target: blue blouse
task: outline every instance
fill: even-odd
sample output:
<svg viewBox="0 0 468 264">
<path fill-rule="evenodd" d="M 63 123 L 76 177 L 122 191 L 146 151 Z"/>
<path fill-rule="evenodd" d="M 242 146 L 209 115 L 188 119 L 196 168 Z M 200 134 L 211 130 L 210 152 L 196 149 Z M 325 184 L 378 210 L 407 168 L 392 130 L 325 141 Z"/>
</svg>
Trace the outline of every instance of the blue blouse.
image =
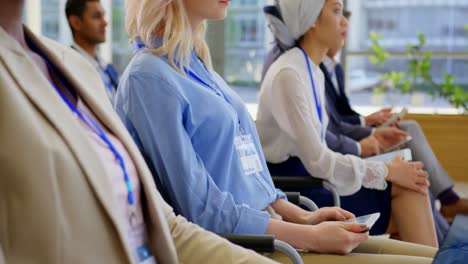
<svg viewBox="0 0 468 264">
<path fill-rule="evenodd" d="M 156 56 L 147 50 L 139 49 L 136 53 L 123 75 L 117 92 L 115 104 L 116 110 L 143 154 L 163 185 L 176 212 L 206 229 L 218 233 L 265 234 L 270 220 L 269 214 L 263 210 L 276 200 L 285 197 L 283 193 L 275 188 L 265 162 L 255 125 L 240 97 L 214 72 L 209 73 L 194 52 L 191 59 L 190 70 L 206 83 L 222 91 L 227 100 L 194 78 L 180 74 L 169 65 L 166 58 Z M 233 140 L 240 134 L 239 121 L 244 134 L 251 134 L 263 168 L 263 172 L 246 176 Z"/>
</svg>

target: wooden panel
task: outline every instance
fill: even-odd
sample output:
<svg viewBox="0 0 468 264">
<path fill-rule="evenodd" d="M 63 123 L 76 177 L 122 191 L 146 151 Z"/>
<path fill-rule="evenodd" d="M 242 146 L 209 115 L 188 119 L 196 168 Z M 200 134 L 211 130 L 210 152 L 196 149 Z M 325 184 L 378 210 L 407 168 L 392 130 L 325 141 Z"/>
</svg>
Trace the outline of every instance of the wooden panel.
<svg viewBox="0 0 468 264">
<path fill-rule="evenodd" d="M 432 115 L 408 114 L 404 118 L 415 120 L 421 125 L 428 140 L 439 160 L 450 176 L 456 181 L 468 182 L 468 115 Z"/>
</svg>

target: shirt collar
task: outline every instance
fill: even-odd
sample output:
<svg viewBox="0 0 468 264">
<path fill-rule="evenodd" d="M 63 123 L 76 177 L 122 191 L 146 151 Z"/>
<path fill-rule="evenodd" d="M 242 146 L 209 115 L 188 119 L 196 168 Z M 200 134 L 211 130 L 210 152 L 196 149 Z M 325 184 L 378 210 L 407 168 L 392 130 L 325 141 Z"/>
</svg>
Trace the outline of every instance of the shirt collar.
<svg viewBox="0 0 468 264">
<path fill-rule="evenodd" d="M 333 59 L 328 56 L 325 56 L 322 61 L 325 67 L 329 73 L 333 73 L 335 72 L 335 68 L 338 63 Z"/>
<path fill-rule="evenodd" d="M 133 47 L 135 51 L 147 47 L 142 37 L 138 36 L 133 38 Z M 152 38 L 151 45 L 152 47 L 150 48 L 156 49 L 160 48 L 163 44 L 163 37 L 161 36 L 155 36 Z"/>
<path fill-rule="evenodd" d="M 147 47 L 142 38 L 138 36 L 133 39 L 133 44 L 132 44 L 134 51 L 135 52 L 136 52 L 141 49 Z M 201 63 L 195 51 L 192 51 L 191 54 L 190 65 L 187 65 L 190 69 L 198 67 Z M 154 36 L 152 39 L 152 48 L 156 49 L 161 47 L 163 44 L 163 37 L 161 36 Z M 168 55 L 164 55 L 163 58 L 168 59 Z M 177 54 L 177 49 L 175 50 L 176 54 Z"/>
</svg>

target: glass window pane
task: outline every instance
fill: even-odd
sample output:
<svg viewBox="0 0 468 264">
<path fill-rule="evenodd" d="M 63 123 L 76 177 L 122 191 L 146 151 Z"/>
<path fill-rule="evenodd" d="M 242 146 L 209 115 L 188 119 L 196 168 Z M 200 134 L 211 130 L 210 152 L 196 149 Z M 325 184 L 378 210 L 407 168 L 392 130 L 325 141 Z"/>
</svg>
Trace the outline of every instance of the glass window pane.
<svg viewBox="0 0 468 264">
<path fill-rule="evenodd" d="M 420 80 L 413 81 L 416 91 L 417 96 L 406 95 L 396 92 L 394 88 L 388 85 L 384 85 L 386 94 L 380 97 L 375 91 L 375 87 L 381 86 L 381 77 L 384 72 L 395 71 L 407 72 L 408 64 L 408 60 L 402 57 L 390 59 L 384 68 L 379 68 L 369 62 L 367 56 L 348 56 L 346 63 L 346 88 L 352 102 L 356 105 L 379 105 L 399 106 L 406 105 L 432 107 L 450 107 L 449 103 L 445 100 L 441 99 L 433 100 L 428 93 L 432 86 L 423 85 Z M 457 77 L 456 83 L 468 92 L 468 77 L 465 72 L 468 72 L 468 59 L 460 59 L 434 58 L 432 61 L 431 74 L 434 81 L 439 85 L 444 82 L 444 73 L 449 73 Z"/>
<path fill-rule="evenodd" d="M 64 11 L 60 9 L 60 0 L 42 0 L 41 4 L 42 18 L 42 34 L 45 36 L 54 40 L 59 40 L 59 14 Z"/>
<path fill-rule="evenodd" d="M 463 54 L 468 52 L 468 31 L 464 28 L 468 21 L 468 1 L 413 0 L 409 1 L 381 0 L 364 0 L 362 1 L 347 1 L 347 7 L 352 13 L 350 20 L 350 28 L 347 41 L 346 68 L 347 89 L 354 102 L 360 105 L 376 104 L 377 100 L 371 101 L 372 88 L 378 84 L 383 73 L 391 71 L 407 71 L 409 59 L 404 56 L 408 45 L 414 45 L 418 43 L 418 33 L 425 33 L 427 46 L 423 50 L 435 52 L 436 56 L 430 61 L 432 65 L 430 74 L 437 84 L 443 82 L 445 72 L 457 77 L 457 84 L 466 90 L 468 85 L 468 78 L 465 74 L 468 70 L 468 57 Z M 371 31 L 382 35 L 380 43 L 390 54 L 390 59 L 383 68 L 378 68 L 369 62 L 367 56 L 371 42 L 369 35 Z M 426 93 L 425 100 L 411 101 L 407 95 L 396 94 L 385 96 L 385 100 L 380 103 L 390 105 L 419 103 L 425 106 L 450 106 L 445 100 L 432 100 Z M 423 92 L 427 90 L 418 86 Z"/>
<path fill-rule="evenodd" d="M 248 102 L 255 102 L 261 75 L 264 57 L 271 43 L 271 37 L 267 35 L 270 34 L 265 22 L 265 18 L 263 12 L 263 8 L 266 2 L 265 0 L 242 0 L 240 1 L 233 1 L 229 11 L 228 16 L 225 22 L 225 55 L 224 59 L 225 63 L 225 80 L 238 91 L 241 96 Z"/>
<path fill-rule="evenodd" d="M 348 51 L 367 51 L 370 44 L 369 32 L 373 31 L 383 35 L 382 45 L 391 51 L 405 51 L 406 47 L 409 43 L 416 43 L 418 33 L 423 33 L 426 35 L 429 49 L 435 51 L 465 51 L 468 46 L 468 33 L 464 28 L 468 21 L 468 1 L 413 0 L 409 1 L 381 0 L 364 0 L 360 1 L 348 1 L 348 9 L 352 10 L 351 25 L 348 46 Z"/>
<path fill-rule="evenodd" d="M 129 43 L 129 37 L 126 31 L 125 26 L 125 19 L 124 0 L 112 0 L 112 30 L 113 28 L 112 37 L 112 58 L 113 64 L 117 70 L 120 74 L 124 71 L 130 60 L 133 54 L 132 49 Z"/>
</svg>

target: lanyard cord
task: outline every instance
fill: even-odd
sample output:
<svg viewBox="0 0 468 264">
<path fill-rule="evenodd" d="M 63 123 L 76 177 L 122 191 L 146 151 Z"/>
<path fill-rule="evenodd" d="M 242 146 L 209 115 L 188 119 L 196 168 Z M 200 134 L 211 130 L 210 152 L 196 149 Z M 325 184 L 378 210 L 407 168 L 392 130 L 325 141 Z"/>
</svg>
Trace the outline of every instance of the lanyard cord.
<svg viewBox="0 0 468 264">
<path fill-rule="evenodd" d="M 108 91 L 112 94 L 114 94 L 114 89 L 113 85 L 109 72 L 98 63 L 98 64 L 100 75 L 104 75 L 106 76 L 101 76 L 101 79 L 103 79 L 105 85 Z"/>
<path fill-rule="evenodd" d="M 216 89 L 210 85 L 197 75 L 197 74 L 190 70 L 184 69 L 187 74 L 195 80 L 204 86 L 211 90 L 217 95 L 224 98 L 223 99 L 232 107 L 237 116 L 239 128 L 242 134 L 244 134 L 241 124 L 240 118 L 232 103 L 231 102 L 220 88 Z M 205 67 L 208 75 L 211 75 L 208 71 Z M 212 79 L 212 77 L 211 76 L 208 78 Z"/>
<path fill-rule="evenodd" d="M 127 190 L 128 193 L 127 198 L 129 204 L 133 206 L 135 202 L 134 195 L 131 180 L 128 173 L 123 157 L 115 147 L 106 134 L 96 121 L 85 112 L 82 113 L 63 93 L 51 80 L 50 82 L 52 86 L 53 86 L 64 102 L 65 102 L 72 112 L 76 114 L 86 125 L 104 141 L 113 153 L 118 161 L 121 167 L 123 172 Z M 32 48 L 40 55 L 47 65 L 48 68 L 58 80 L 60 84 L 65 90 L 70 97 L 77 101 L 77 100 L 66 86 L 58 73 L 55 69 L 43 55 L 43 54 L 36 49 L 36 47 Z"/>
<path fill-rule="evenodd" d="M 211 86 L 195 73 L 194 72 L 190 70 L 184 69 L 187 74 L 195 80 L 204 86 L 211 90 L 217 95 L 223 98 L 231 107 L 233 109 L 237 116 L 239 128 L 242 134 L 244 134 L 241 124 L 240 118 L 232 103 L 231 102 L 220 88 L 216 89 L 215 88 Z M 212 82 L 215 83 L 208 70 L 204 65 L 207 74 Z"/>
<path fill-rule="evenodd" d="M 184 67 L 184 69 L 185 73 L 189 75 L 191 78 L 212 91 L 217 95 L 221 97 L 229 104 L 236 114 L 237 116 L 239 128 L 241 134 L 244 134 L 241 124 L 240 118 L 235 109 L 233 105 L 224 92 L 220 88 L 216 89 L 209 84 L 200 77 L 194 72 L 191 70 Z M 142 49 L 146 48 L 145 44 L 135 39 L 133 43 L 132 42 L 132 46 L 135 52 Z M 212 82 L 215 83 L 211 74 L 202 61 L 197 57 L 198 62 L 201 63 L 204 68 L 206 72 L 206 73 Z M 179 66 L 177 62 L 175 63 Z"/>
<path fill-rule="evenodd" d="M 313 75 L 311 65 L 308 56 L 306 52 L 303 48 L 299 46 L 299 48 L 302 52 L 305 58 L 307 65 L 310 79 L 312 86 L 313 93 L 315 101 L 318 116 L 321 126 L 322 126 L 321 131 L 321 139 L 323 142 L 324 137 L 323 120 L 322 104 L 321 103 L 317 95 L 317 93 L 315 85 L 313 78 Z"/>
</svg>

